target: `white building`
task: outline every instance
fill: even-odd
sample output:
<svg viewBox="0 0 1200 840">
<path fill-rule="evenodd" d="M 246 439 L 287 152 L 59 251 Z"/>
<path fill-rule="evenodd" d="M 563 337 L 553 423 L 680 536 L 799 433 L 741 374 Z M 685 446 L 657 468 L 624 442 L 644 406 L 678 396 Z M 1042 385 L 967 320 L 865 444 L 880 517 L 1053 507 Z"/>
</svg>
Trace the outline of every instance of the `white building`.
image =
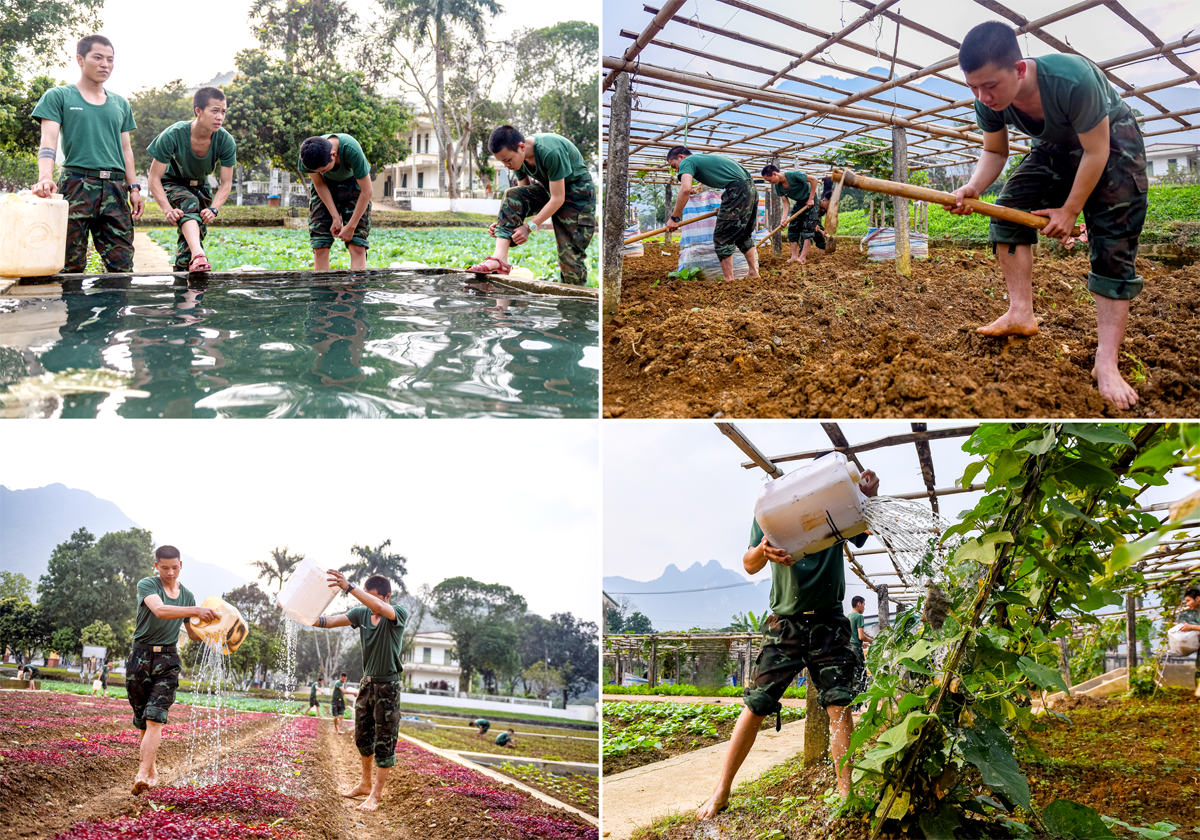
<svg viewBox="0 0 1200 840">
<path fill-rule="evenodd" d="M 372 201 L 393 201 L 409 199 L 447 198 L 438 188 L 438 142 L 432 116 L 424 114 L 417 114 L 409 140 L 413 151 L 407 158 L 396 163 L 377 166 L 373 184 Z M 485 189 L 474 169 L 474 161 L 459 175 L 459 195 L 465 199 L 498 199 L 503 190 L 512 184 L 511 174 L 494 155 L 488 162 L 496 172 L 490 193 Z"/>
<path fill-rule="evenodd" d="M 454 639 L 446 630 L 414 634 L 412 649 L 405 656 L 403 662 L 405 680 L 413 687 L 427 687 L 431 683 L 446 682 L 449 691 L 459 691 L 460 670 L 458 660 L 453 655 Z"/>
<path fill-rule="evenodd" d="M 1181 171 L 1197 168 L 1200 164 L 1200 145 L 1194 144 L 1182 144 L 1157 143 L 1146 146 L 1147 174 L 1151 183 L 1156 183 L 1169 172 L 1169 167 L 1172 163 Z"/>
</svg>

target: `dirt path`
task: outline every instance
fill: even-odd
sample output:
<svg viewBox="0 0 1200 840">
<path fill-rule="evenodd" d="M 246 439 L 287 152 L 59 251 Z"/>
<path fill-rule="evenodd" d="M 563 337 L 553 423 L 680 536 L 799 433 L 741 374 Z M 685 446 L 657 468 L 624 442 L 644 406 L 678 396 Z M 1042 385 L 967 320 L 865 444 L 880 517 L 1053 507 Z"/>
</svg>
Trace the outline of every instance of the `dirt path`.
<svg viewBox="0 0 1200 840">
<path fill-rule="evenodd" d="M 134 235 L 134 272 L 173 272 L 173 257 L 144 232 L 135 230 Z"/>
<path fill-rule="evenodd" d="M 666 702 L 686 704 L 730 704 L 743 705 L 743 697 L 658 696 L 636 695 L 614 695 L 606 694 L 601 697 L 604 702 Z M 806 699 L 784 698 L 779 701 L 781 705 L 794 708 L 804 708 L 806 704 Z"/>
<path fill-rule="evenodd" d="M 624 840 L 632 835 L 633 831 L 667 815 L 692 812 L 707 799 L 711 792 L 730 743 L 720 744 L 606 777 L 603 783 L 604 836 L 610 840 Z M 734 780 L 734 787 L 802 753 L 804 740 L 804 720 L 784 726 L 778 733 L 772 730 L 760 732 L 750 752 Z"/>
</svg>

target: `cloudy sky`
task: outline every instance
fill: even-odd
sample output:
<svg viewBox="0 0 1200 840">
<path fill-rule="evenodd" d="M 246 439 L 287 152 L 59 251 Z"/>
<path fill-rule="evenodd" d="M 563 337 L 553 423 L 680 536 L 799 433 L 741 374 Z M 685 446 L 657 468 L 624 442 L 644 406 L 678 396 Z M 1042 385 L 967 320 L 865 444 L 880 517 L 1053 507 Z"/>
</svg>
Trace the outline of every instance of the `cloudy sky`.
<svg viewBox="0 0 1200 840">
<path fill-rule="evenodd" d="M 671 562 L 681 569 L 713 559 L 747 579 L 741 561 L 747 545 L 755 501 L 768 476 L 760 469 L 742 469 L 746 456 L 711 422 L 627 422 L 605 424 L 603 447 L 604 491 L 604 575 L 621 575 L 641 582 L 656 579 Z M 743 421 L 735 424 L 767 457 L 829 447 L 829 441 L 818 422 Z M 911 444 L 861 453 L 862 465 L 879 473 L 881 495 L 894 495 L 924 490 L 915 448 Z M 966 437 L 930 442 L 937 488 L 952 487 L 972 459 L 960 449 Z M 911 432 L 909 423 L 879 421 L 843 422 L 839 424 L 851 444 Z M 1198 489 L 1195 480 L 1181 475 L 1168 486 L 1151 488 L 1139 498 L 1145 504 L 1176 500 Z M 941 514 L 954 522 L 958 513 L 972 509 L 982 494 L 975 492 L 941 498 Z M 885 555 L 863 557 L 868 574 L 890 568 Z M 927 425 L 931 429 L 972 425 L 966 422 L 934 421 Z M 863 585 L 848 573 L 848 596 L 858 594 Z M 792 461 L 780 465 L 787 473 L 809 461 Z M 864 548 L 882 547 L 872 537 Z"/>
<path fill-rule="evenodd" d="M 130 518 L 153 531 L 156 542 L 173 544 L 194 558 L 219 565 L 253 580 L 249 560 L 268 559 L 271 548 L 284 545 L 332 567 L 348 562 L 352 544 L 375 545 L 390 538 L 393 550 L 408 557 L 408 588 L 460 575 L 507 585 L 525 597 L 531 610 L 544 616 L 567 610 L 589 621 L 599 621 L 599 483 L 597 422 L 527 420 L 513 423 L 441 420 L 430 423 L 322 421 L 279 424 L 165 421 L 130 424 L 65 426 L 30 424 L 22 428 L 20 445 L 9 444 L 0 463 L 0 483 L 14 490 L 62 483 L 116 503 Z"/>
</svg>

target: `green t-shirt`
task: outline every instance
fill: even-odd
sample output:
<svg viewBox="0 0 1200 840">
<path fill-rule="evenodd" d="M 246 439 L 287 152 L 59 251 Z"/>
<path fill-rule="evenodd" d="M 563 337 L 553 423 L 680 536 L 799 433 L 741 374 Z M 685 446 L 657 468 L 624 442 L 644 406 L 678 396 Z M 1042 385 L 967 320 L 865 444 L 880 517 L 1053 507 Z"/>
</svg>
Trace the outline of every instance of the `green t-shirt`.
<svg viewBox="0 0 1200 840">
<path fill-rule="evenodd" d="M 807 202 L 812 189 L 806 173 L 798 171 L 788 171 L 783 173 L 786 179 L 786 183 L 774 184 L 774 190 L 777 195 L 786 197 L 801 206 Z"/>
<path fill-rule="evenodd" d="M 100 678 L 103 679 L 107 677 L 109 671 L 106 663 L 102 668 L 100 675 Z"/>
<path fill-rule="evenodd" d="M 169 598 L 159 577 L 153 576 L 141 579 L 137 585 L 138 599 L 137 617 L 133 643 L 151 646 L 172 645 L 177 643 L 181 625 L 187 619 L 160 619 L 145 605 L 145 599 L 151 595 L 158 595 L 164 605 L 179 607 L 194 607 L 196 603 L 193 594 L 180 583 L 178 598 Z"/>
<path fill-rule="evenodd" d="M 310 697 L 309 699 L 310 705 L 316 704 L 318 695 L 319 683 L 315 681 L 310 687 Z"/>
<path fill-rule="evenodd" d="M 344 683 L 340 678 L 334 682 L 332 692 L 332 700 L 336 702 L 344 700 L 343 687 Z"/>
<path fill-rule="evenodd" d="M 816 610 L 823 611 L 841 610 L 845 592 L 844 561 L 841 541 L 819 552 L 794 559 L 793 566 L 784 566 L 778 563 L 770 563 L 772 578 L 770 605 L 772 613 L 785 617 Z M 749 546 L 756 547 L 765 535 L 754 519 Z M 867 534 L 863 533 L 850 539 L 859 548 L 866 542 Z"/>
<path fill-rule="evenodd" d="M 1200 608 L 1196 609 L 1187 609 L 1183 610 L 1178 614 L 1176 624 L 1191 624 L 1200 625 Z"/>
<path fill-rule="evenodd" d="M 750 173 L 735 161 L 722 155 L 708 154 L 693 154 L 681 160 L 678 172 L 678 179 L 687 174 L 691 174 L 696 181 L 719 190 L 747 180 L 752 180 Z"/>
<path fill-rule="evenodd" d="M 355 138 L 347 134 L 334 133 L 322 135 L 328 139 L 337 138 L 339 142 L 336 152 L 338 156 L 338 161 L 334 168 L 319 175 L 326 181 L 340 182 L 368 177 L 370 173 L 370 166 L 361 146 Z M 298 171 L 307 174 L 312 171 L 305 167 L 298 157 Z"/>
<path fill-rule="evenodd" d="M 208 151 L 204 157 L 197 157 L 193 151 L 190 132 L 192 121 L 183 120 L 175 123 L 158 135 L 147 148 L 153 159 L 167 164 L 166 176 L 169 180 L 184 181 L 197 180 L 201 181 L 224 166 L 234 166 L 236 162 L 236 142 L 230 133 L 223 128 L 219 128 L 212 136 Z"/>
<path fill-rule="evenodd" d="M 502 732 L 496 737 L 495 744 L 499 746 L 505 746 L 511 739 L 511 735 L 507 732 Z"/>
<path fill-rule="evenodd" d="M 553 133 L 537 133 L 532 136 L 534 143 L 534 163 L 532 167 L 527 161 L 515 173 L 516 179 L 527 179 L 540 183 L 548 188 L 552 181 L 562 180 L 567 191 L 578 184 L 591 184 L 591 179 L 581 154 L 578 149 L 569 139 Z"/>
<path fill-rule="evenodd" d="M 479 727 L 486 726 L 490 726 L 490 722 L 486 719 L 480 718 L 473 721 L 473 725 Z"/>
<path fill-rule="evenodd" d="M 122 147 L 122 133 L 134 130 L 136 125 L 130 106 L 122 96 L 106 91 L 107 98 L 103 106 L 88 103 L 73 83 L 48 89 L 40 99 L 32 114 L 34 119 L 47 119 L 60 124 L 60 134 L 64 155 L 64 166 L 68 168 L 106 170 L 121 174 L 125 173 L 125 162 Z"/>
<path fill-rule="evenodd" d="M 1100 69 L 1089 60 L 1080 56 L 1055 54 L 1035 58 L 1036 78 L 1042 102 L 1044 121 L 1038 121 L 1011 105 L 1001 111 L 994 111 L 976 100 L 974 104 L 978 127 L 985 132 L 994 132 L 1010 125 L 1031 136 L 1036 144 L 1046 142 L 1070 148 L 1082 148 L 1078 135 L 1091 130 L 1107 115 L 1111 120 L 1121 113 L 1123 102 Z"/>
<path fill-rule="evenodd" d="M 396 613 L 395 622 L 381 616 L 377 625 L 372 626 L 371 620 L 372 614 L 368 607 L 362 606 L 352 609 L 346 614 L 352 625 L 360 630 L 360 636 L 364 674 L 373 678 L 385 678 L 398 676 L 404 671 L 401 662 L 402 638 L 408 612 L 402 605 L 392 605 Z"/>
<path fill-rule="evenodd" d="M 865 616 L 853 609 L 848 615 L 851 631 L 851 641 L 852 645 L 860 655 L 863 655 L 863 643 L 859 635 L 859 631 L 865 627 Z"/>
</svg>

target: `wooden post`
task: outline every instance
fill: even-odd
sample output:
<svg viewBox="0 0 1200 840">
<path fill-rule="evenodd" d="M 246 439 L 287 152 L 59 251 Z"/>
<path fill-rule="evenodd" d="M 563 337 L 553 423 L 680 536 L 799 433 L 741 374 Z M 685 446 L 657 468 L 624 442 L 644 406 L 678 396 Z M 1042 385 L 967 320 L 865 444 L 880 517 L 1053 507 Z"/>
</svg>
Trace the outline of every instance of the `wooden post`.
<svg viewBox="0 0 1200 840">
<path fill-rule="evenodd" d="M 669 180 L 665 185 L 665 207 L 666 215 L 670 216 L 673 209 L 673 194 L 672 185 Z M 664 241 L 666 245 L 670 245 L 672 235 L 669 231 L 664 233 Z"/>
<path fill-rule="evenodd" d="M 675 681 L 676 685 L 682 684 L 682 675 L 680 665 L 680 649 L 676 647 L 675 656 Z"/>
<path fill-rule="evenodd" d="M 606 174 L 602 250 L 603 317 L 610 320 L 619 308 L 623 262 L 623 229 L 628 190 L 628 171 L 630 112 L 630 83 L 628 73 L 617 74 L 611 103 L 608 154 Z"/>
<path fill-rule="evenodd" d="M 911 276 L 911 255 L 909 239 L 909 200 L 895 195 L 893 199 L 894 215 L 895 245 L 897 258 L 896 269 L 900 275 Z M 907 150 L 905 128 L 898 126 L 892 126 L 893 148 L 893 180 L 903 184 L 908 182 Z"/>
<path fill-rule="evenodd" d="M 878 584 L 875 589 L 878 601 L 878 629 L 877 633 L 890 626 L 890 605 L 887 584 Z"/>
<path fill-rule="evenodd" d="M 652 688 L 656 687 L 658 683 L 657 636 L 651 636 L 651 644 L 650 659 L 648 673 L 648 685 Z"/>
<path fill-rule="evenodd" d="M 806 713 L 805 720 L 803 765 L 809 767 L 823 763 L 829 756 L 830 734 L 830 723 L 827 711 L 818 703 L 818 691 L 813 681 L 809 670 L 805 668 L 806 682 Z"/>
<path fill-rule="evenodd" d="M 1069 686 L 1071 685 L 1071 680 L 1069 660 L 1069 649 L 1066 637 L 1060 637 L 1058 641 L 1061 653 L 1061 664 L 1060 669 L 1063 675 L 1065 683 Z"/>
<path fill-rule="evenodd" d="M 767 208 L 768 230 L 771 230 L 780 225 L 783 218 L 782 213 L 782 203 L 772 184 L 767 183 Z M 776 256 L 781 256 L 783 252 L 782 246 L 783 238 L 783 231 L 775 233 L 772 237 L 772 253 Z M 777 155 L 771 157 L 770 163 L 779 168 L 779 159 Z"/>
<path fill-rule="evenodd" d="M 1136 600 L 1134 595 L 1130 594 L 1126 597 L 1127 648 L 1128 648 L 1127 663 L 1131 676 L 1133 670 L 1138 664 L 1136 625 Z"/>
</svg>

